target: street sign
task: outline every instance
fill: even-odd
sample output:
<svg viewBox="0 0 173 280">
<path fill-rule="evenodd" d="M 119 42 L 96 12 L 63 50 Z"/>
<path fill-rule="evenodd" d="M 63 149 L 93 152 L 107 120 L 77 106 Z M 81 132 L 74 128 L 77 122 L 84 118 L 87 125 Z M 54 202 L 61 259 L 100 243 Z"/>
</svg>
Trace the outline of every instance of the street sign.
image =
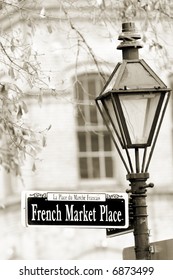
<svg viewBox="0 0 173 280">
<path fill-rule="evenodd" d="M 48 226 L 55 225 L 53 226 L 74 227 L 84 227 L 91 228 L 89 227 L 104 228 L 127 228 L 129 224 L 128 223 L 128 195 L 125 193 L 84 193 L 62 192 L 26 191 L 22 193 L 22 223 L 26 226 Z"/>
<path fill-rule="evenodd" d="M 106 236 L 109 237 L 114 237 L 125 234 L 130 233 L 134 231 L 134 216 L 133 205 L 131 201 L 131 199 L 130 197 L 128 202 L 129 216 L 129 226 L 126 228 L 107 228 L 106 231 Z"/>
<path fill-rule="evenodd" d="M 106 236 L 109 237 L 114 237 L 125 234 L 130 233 L 132 233 L 134 230 L 134 226 L 132 225 L 128 226 L 130 227 L 124 228 L 119 229 L 121 228 L 107 228 L 106 231 Z"/>
<path fill-rule="evenodd" d="M 151 253 L 151 260 L 173 260 L 173 239 L 167 239 L 169 240 L 164 240 L 150 243 Z M 134 247 L 127 247 L 129 248 L 124 248 L 123 253 L 123 260 L 135 260 L 135 251 Z"/>
</svg>

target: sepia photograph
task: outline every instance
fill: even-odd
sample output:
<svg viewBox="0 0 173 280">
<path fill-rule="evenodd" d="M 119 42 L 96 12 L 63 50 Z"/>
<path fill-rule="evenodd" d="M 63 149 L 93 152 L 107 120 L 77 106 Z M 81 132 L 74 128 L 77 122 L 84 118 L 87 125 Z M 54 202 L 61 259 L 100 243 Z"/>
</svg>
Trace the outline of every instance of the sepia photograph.
<svg viewBox="0 0 173 280">
<path fill-rule="evenodd" d="M 173 260 L 173 68 L 173 2 L 169 0 L 101 0 L 1 0 L 0 5 L 0 229 L 0 260 L 153 260 Z M 148 268 L 143 274 L 154 272 Z M 24 275 L 22 269 L 18 275 Z"/>
</svg>

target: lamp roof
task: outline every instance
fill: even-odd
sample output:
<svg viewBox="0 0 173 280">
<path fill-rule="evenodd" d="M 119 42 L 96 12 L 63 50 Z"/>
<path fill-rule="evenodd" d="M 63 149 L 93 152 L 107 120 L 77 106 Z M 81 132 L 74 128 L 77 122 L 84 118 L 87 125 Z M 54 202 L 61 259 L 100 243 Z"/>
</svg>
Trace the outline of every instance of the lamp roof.
<svg viewBox="0 0 173 280">
<path fill-rule="evenodd" d="M 142 90 L 153 89 L 153 90 L 161 88 L 166 90 L 167 88 L 165 84 L 148 65 L 143 59 L 138 59 L 136 60 L 125 60 L 121 63 L 118 63 L 106 84 L 101 94 L 102 95 L 109 92 L 109 91 L 126 90 Z"/>
</svg>

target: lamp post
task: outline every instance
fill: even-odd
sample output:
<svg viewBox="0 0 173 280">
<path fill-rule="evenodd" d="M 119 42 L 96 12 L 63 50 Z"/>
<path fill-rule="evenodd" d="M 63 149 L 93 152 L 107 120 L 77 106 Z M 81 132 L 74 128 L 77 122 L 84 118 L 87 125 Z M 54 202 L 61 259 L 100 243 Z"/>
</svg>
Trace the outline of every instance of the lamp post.
<svg viewBox="0 0 173 280">
<path fill-rule="evenodd" d="M 117 38 L 123 42 L 116 48 L 122 50 L 122 55 L 123 61 L 116 66 L 104 87 L 101 93 L 96 99 L 96 104 L 103 118 L 120 157 L 127 172 L 126 178 L 130 183 L 130 188 L 127 192 L 131 193 L 132 202 L 134 213 L 134 235 L 136 259 L 150 259 L 150 254 L 149 235 L 147 218 L 146 191 L 146 187 L 153 187 L 153 184 L 147 185 L 146 181 L 149 177 L 148 169 L 154 149 L 171 91 L 148 65 L 143 59 L 139 59 L 139 50 L 142 46 L 139 40 L 141 38 L 135 29 L 135 24 L 131 22 L 122 23 L 122 34 Z"/>
</svg>

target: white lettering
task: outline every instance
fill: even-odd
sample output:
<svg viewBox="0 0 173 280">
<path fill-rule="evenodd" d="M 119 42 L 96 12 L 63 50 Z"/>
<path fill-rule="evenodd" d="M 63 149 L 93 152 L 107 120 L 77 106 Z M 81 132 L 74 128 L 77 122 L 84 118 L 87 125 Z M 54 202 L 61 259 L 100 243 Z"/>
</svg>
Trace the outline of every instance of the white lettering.
<svg viewBox="0 0 173 280">
<path fill-rule="evenodd" d="M 35 221 L 35 216 L 37 212 L 36 210 L 37 208 L 37 204 L 32 204 L 32 219 L 30 220 Z M 36 209 L 35 210 L 35 208 L 36 208 Z"/>
<path fill-rule="evenodd" d="M 70 205 L 70 206 L 67 204 L 65 205 L 66 209 L 66 217 L 65 221 L 77 221 L 88 222 L 96 221 L 96 211 L 94 207 L 92 210 L 86 210 L 86 206 L 84 205 L 83 204 L 82 210 L 75 210 L 74 208 L 74 204 Z"/>
<path fill-rule="evenodd" d="M 59 221 L 63 220 L 61 218 L 61 211 L 59 210 L 59 206 L 57 203 L 56 208 L 57 209 L 49 210 L 38 210 L 38 205 L 36 204 L 32 204 L 32 216 L 31 221 Z"/>
<path fill-rule="evenodd" d="M 112 211 L 108 209 L 108 205 L 100 205 L 100 221 L 113 222 L 120 222 L 122 221 L 121 217 L 122 215 L 121 211 Z"/>
</svg>

